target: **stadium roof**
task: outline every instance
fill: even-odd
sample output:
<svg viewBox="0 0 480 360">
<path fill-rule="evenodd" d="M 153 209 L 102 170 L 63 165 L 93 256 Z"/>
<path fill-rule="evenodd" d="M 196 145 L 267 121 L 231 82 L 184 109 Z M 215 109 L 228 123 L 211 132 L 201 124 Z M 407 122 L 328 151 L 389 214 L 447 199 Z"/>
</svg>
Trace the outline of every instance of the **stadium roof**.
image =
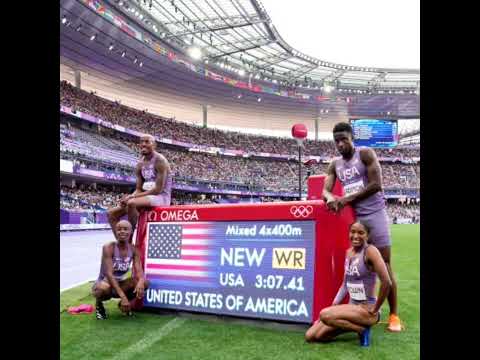
<svg viewBox="0 0 480 360">
<path fill-rule="evenodd" d="M 241 75 L 249 76 L 288 86 L 312 88 L 333 87 L 340 91 L 344 89 L 360 89 L 375 92 L 380 90 L 402 92 L 419 92 L 420 82 L 420 71 L 416 69 L 395 69 L 371 67 L 359 67 L 354 64 L 341 64 L 329 62 L 328 59 L 319 59 L 305 54 L 286 43 L 276 29 L 264 7 L 259 0 L 140 0 L 132 1 L 110 0 L 109 3 L 174 48 L 186 53 L 196 47 L 202 51 L 196 55 L 203 61 L 217 65 L 225 70 Z"/>
</svg>

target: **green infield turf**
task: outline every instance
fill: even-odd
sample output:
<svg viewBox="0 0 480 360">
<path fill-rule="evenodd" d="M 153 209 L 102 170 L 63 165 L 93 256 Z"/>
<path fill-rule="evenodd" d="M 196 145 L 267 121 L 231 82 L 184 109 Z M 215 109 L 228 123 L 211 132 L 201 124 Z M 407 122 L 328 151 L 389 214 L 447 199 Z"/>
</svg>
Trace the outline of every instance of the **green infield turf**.
<svg viewBox="0 0 480 360">
<path fill-rule="evenodd" d="M 242 324 L 230 321 L 222 321 L 215 317 L 210 320 L 190 318 L 186 316 L 162 315 L 147 313 L 138 313 L 132 318 L 124 317 L 117 308 L 117 299 L 105 303 L 110 318 L 105 321 L 97 321 L 94 315 L 70 315 L 64 310 L 68 306 L 94 302 L 89 293 L 91 284 L 86 284 L 67 291 L 61 294 L 60 324 L 61 330 L 61 359 L 201 359 L 249 359 L 273 359 L 277 360 L 308 359 L 342 360 L 361 359 L 420 359 L 420 304 L 419 225 L 392 225 L 393 243 L 393 267 L 397 277 L 399 292 L 399 307 L 400 315 L 406 326 L 405 332 L 395 334 L 386 332 L 384 322 L 372 328 L 372 342 L 369 348 L 359 348 L 357 334 L 344 334 L 335 341 L 327 344 L 305 344 L 303 330 L 281 330 Z M 388 305 L 383 306 L 382 321 L 387 319 Z"/>
</svg>

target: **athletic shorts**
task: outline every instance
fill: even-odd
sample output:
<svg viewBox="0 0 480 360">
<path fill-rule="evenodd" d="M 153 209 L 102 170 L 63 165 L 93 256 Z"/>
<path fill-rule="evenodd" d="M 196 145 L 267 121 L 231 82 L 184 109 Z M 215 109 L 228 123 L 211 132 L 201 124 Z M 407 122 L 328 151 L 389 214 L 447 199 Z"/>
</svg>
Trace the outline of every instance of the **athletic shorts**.
<svg viewBox="0 0 480 360">
<path fill-rule="evenodd" d="M 132 299 L 135 295 L 133 292 L 134 288 L 130 288 L 125 294 L 126 295 L 128 299 Z M 114 298 L 119 298 L 119 296 L 116 291 L 112 286 L 111 289 L 111 296 Z M 102 280 L 98 280 L 94 283 L 92 287 L 92 290 L 93 292 L 98 282 L 103 281 L 108 282 L 107 278 Z M 127 279 L 123 281 L 130 280 L 128 279 Z"/>
<path fill-rule="evenodd" d="M 117 282 L 120 284 L 133 278 L 133 274 L 131 269 L 129 269 L 127 273 L 126 272 L 122 280 L 121 279 L 117 279 Z M 94 291 L 98 283 L 103 282 L 109 283 L 108 279 L 106 277 L 100 278 L 99 276 L 92 286 L 92 292 Z M 118 297 L 118 295 L 115 289 L 110 285 L 113 297 Z"/>
<path fill-rule="evenodd" d="M 357 215 L 357 219 L 366 224 L 370 229 L 369 242 L 379 249 L 384 247 L 391 246 L 391 240 L 390 227 L 388 219 L 388 215 L 385 208 L 376 212 L 366 215 Z"/>
<path fill-rule="evenodd" d="M 368 298 L 366 301 L 366 303 L 370 305 L 374 305 L 376 302 L 376 298 L 372 297 L 368 297 Z M 358 301 L 350 299 L 349 304 L 358 305 L 363 304 L 361 303 L 365 303 L 361 301 Z M 381 308 L 378 312 L 378 317 L 377 322 L 381 321 L 380 320 L 380 318 Z"/>
<path fill-rule="evenodd" d="M 162 194 L 158 195 L 148 195 L 147 194 L 146 199 L 147 197 L 150 203 L 150 206 L 154 207 L 161 206 L 169 206 L 171 202 L 171 196 L 163 195 L 165 194 Z"/>
</svg>

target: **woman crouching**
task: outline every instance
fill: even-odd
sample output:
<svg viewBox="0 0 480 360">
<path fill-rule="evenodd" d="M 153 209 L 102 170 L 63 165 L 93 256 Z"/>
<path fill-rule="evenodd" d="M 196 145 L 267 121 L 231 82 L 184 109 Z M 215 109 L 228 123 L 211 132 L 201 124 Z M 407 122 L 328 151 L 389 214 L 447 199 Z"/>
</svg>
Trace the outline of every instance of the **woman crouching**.
<svg viewBox="0 0 480 360">
<path fill-rule="evenodd" d="M 307 331 L 305 337 L 307 342 L 324 342 L 332 340 L 341 333 L 350 332 L 355 332 L 359 334 L 360 346 L 370 346 L 370 328 L 381 320 L 379 311 L 390 290 L 391 282 L 386 265 L 380 253 L 376 247 L 368 244 L 369 228 L 360 221 L 356 221 L 350 227 L 349 235 L 351 246 L 347 251 L 345 263 L 345 273 L 343 282 L 331 306 L 323 309 L 320 313 L 320 318 Z M 375 287 L 377 274 L 381 283 L 378 298 L 375 297 Z M 340 304 L 348 292 L 350 299 L 349 304 Z"/>
</svg>

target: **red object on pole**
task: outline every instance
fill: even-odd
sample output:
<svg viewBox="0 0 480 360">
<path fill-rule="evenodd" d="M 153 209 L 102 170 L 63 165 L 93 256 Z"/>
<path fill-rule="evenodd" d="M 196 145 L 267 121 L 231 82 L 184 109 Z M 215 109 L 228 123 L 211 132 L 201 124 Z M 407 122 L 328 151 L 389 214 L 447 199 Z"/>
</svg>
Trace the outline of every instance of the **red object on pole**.
<svg viewBox="0 0 480 360">
<path fill-rule="evenodd" d="M 295 124 L 292 128 L 292 135 L 295 139 L 302 140 L 306 139 L 308 132 L 308 131 L 305 125 L 303 124 Z"/>
<path fill-rule="evenodd" d="M 298 144 L 298 173 L 299 189 L 298 187 L 299 192 L 299 196 L 298 200 L 302 200 L 302 187 L 301 156 L 301 150 L 303 146 L 303 142 L 306 138 L 308 133 L 308 131 L 305 125 L 303 124 L 295 124 L 292 128 L 292 135 L 296 140 Z"/>
</svg>

